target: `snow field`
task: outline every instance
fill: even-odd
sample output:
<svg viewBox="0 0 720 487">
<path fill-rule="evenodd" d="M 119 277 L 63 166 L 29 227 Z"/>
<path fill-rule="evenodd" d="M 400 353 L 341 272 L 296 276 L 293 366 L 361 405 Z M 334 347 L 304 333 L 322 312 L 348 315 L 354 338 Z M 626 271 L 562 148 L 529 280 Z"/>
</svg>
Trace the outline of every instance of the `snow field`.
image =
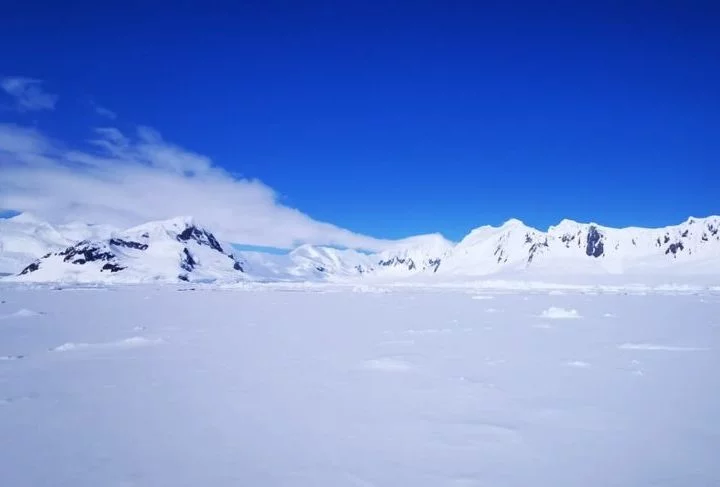
<svg viewBox="0 0 720 487">
<path fill-rule="evenodd" d="M 343 486 L 560 486 L 719 485 L 720 395 L 714 379 L 720 366 L 719 294 L 585 294 L 569 290 L 563 295 L 537 291 L 488 291 L 495 313 L 466 293 L 449 290 L 352 292 L 352 288 L 307 290 L 274 288 L 228 290 L 145 286 L 73 290 L 31 289 L 3 285 L 0 292 L 0 426 L 0 456 L 3 485 L 134 486 L 182 485 Z M 541 313 L 552 308 L 577 311 L 578 319 L 549 319 Z"/>
</svg>

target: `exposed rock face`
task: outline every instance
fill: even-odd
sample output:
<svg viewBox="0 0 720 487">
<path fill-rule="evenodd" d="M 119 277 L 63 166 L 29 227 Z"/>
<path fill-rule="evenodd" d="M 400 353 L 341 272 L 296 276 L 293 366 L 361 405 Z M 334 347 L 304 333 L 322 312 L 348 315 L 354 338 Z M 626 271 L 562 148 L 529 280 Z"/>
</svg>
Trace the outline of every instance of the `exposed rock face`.
<svg viewBox="0 0 720 487">
<path fill-rule="evenodd" d="M 103 265 L 102 269 L 103 271 L 108 270 L 113 273 L 117 272 L 122 270 L 126 268 L 115 264 L 111 263 L 107 263 Z"/>
<path fill-rule="evenodd" d="M 549 247 L 548 241 L 546 237 L 542 243 L 538 242 L 532 243 L 529 249 L 528 264 L 532 263 L 532 262 L 536 255 L 539 255 L 545 249 Z"/>
<path fill-rule="evenodd" d="M 222 247 L 212 233 L 210 233 L 203 229 L 200 229 L 194 226 L 189 226 L 176 237 L 179 242 L 186 242 L 190 240 L 194 240 L 201 245 L 207 245 L 220 253 L 224 252 Z"/>
<path fill-rule="evenodd" d="M 183 255 L 181 256 L 180 265 L 181 268 L 188 272 L 192 272 L 195 267 L 197 263 L 196 262 L 190 253 L 187 248 L 183 248 Z"/>
<path fill-rule="evenodd" d="M 672 243 L 666 250 L 665 253 L 666 255 L 672 253 L 674 257 L 676 257 L 678 252 L 684 250 L 684 246 L 682 242 Z"/>
<path fill-rule="evenodd" d="M 396 266 L 406 266 L 408 270 L 413 270 L 417 267 L 414 262 L 411 258 L 405 258 L 393 257 L 386 260 L 380 260 L 378 263 L 379 266 L 387 267 Z"/>
<path fill-rule="evenodd" d="M 63 256 L 64 262 L 70 262 L 73 264 L 81 265 L 88 262 L 103 261 L 109 261 L 115 259 L 116 255 L 108 251 L 103 248 L 102 244 L 96 244 L 87 241 L 83 241 L 58 253 L 58 255 Z"/>
<path fill-rule="evenodd" d="M 604 250 L 603 239 L 603 235 L 599 232 L 595 226 L 590 226 L 588 232 L 586 250 L 586 255 L 591 256 L 597 258 L 603 255 Z"/>
<path fill-rule="evenodd" d="M 109 241 L 110 245 L 121 247 L 123 247 L 140 250 L 146 250 L 149 245 L 145 244 L 132 241 L 120 239 L 121 238 L 111 238 Z"/>
<path fill-rule="evenodd" d="M 437 259 L 429 259 L 428 262 L 429 266 L 432 268 L 433 272 L 437 272 L 437 271 L 443 261 L 439 258 L 435 258 Z"/>
<path fill-rule="evenodd" d="M 19 275 L 24 275 L 33 272 L 37 271 L 40 267 L 40 261 L 37 261 L 30 264 L 21 271 Z M 49 255 L 45 257 L 46 259 Z"/>
</svg>

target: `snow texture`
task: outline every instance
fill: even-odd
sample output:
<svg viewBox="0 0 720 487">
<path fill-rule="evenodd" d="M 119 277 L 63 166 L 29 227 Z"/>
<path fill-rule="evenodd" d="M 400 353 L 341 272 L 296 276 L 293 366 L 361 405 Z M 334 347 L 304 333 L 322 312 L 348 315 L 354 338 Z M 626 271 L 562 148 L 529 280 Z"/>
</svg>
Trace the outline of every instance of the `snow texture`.
<svg viewBox="0 0 720 487">
<path fill-rule="evenodd" d="M 15 487 L 51 485 L 81 487 L 112 486 L 381 486 L 606 487 L 720 485 L 720 421 L 720 390 L 715 383 L 720 364 L 720 290 L 680 288 L 565 286 L 563 295 L 547 295 L 552 288 L 500 281 L 497 289 L 484 282 L 482 290 L 502 312 L 488 313 L 467 295 L 477 289 L 441 287 L 382 287 L 382 293 L 351 285 L 292 283 L 213 286 L 200 284 L 113 286 L 0 284 L 0 395 L 0 484 Z M 565 326 L 538 313 L 553 307 L 574 310 L 583 316 L 581 326 Z M 39 312 L 30 319 L 17 312 L 24 309 Z"/>
</svg>

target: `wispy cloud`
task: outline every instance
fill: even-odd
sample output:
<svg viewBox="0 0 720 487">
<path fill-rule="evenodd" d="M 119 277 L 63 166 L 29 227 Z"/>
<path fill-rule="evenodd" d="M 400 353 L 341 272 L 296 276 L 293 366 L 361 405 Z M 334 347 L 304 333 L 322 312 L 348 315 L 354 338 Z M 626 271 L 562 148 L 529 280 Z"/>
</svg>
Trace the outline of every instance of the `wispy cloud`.
<svg viewBox="0 0 720 487">
<path fill-rule="evenodd" d="M 0 79 L 0 86 L 6 93 L 14 98 L 18 110 L 25 111 L 53 110 L 58 99 L 57 95 L 51 94 L 44 91 L 42 85 L 42 81 L 36 79 L 21 77 L 4 77 Z"/>
<path fill-rule="evenodd" d="M 322 244 L 377 250 L 387 247 L 388 242 L 352 232 L 328 223 L 317 221 L 296 209 L 281 204 L 275 191 L 258 180 L 239 178 L 219 167 L 206 157 L 164 140 L 158 132 L 143 126 L 130 136 L 113 127 L 97 129 L 88 147 L 73 150 L 35 130 L 15 125 L 0 125 L 0 208 L 32 212 L 52 222 L 84 221 L 110 223 L 121 227 L 182 215 L 191 215 L 215 231 L 224 239 L 245 244 L 291 248 L 300 243 Z"/>
<path fill-rule="evenodd" d="M 117 118 L 117 114 L 113 111 L 96 103 L 93 101 L 90 102 L 95 112 L 99 115 L 107 118 L 111 120 L 115 120 Z"/>
</svg>

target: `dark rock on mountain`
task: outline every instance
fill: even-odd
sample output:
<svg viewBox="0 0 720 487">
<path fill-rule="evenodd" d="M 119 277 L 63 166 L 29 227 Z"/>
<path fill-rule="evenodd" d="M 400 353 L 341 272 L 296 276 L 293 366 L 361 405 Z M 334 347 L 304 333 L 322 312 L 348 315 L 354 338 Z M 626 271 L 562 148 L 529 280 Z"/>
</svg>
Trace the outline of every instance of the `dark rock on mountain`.
<svg viewBox="0 0 720 487">
<path fill-rule="evenodd" d="M 118 238 L 111 238 L 108 242 L 112 245 L 120 247 L 124 247 L 139 250 L 143 250 L 141 251 L 147 250 L 148 246 L 147 244 L 143 244 L 138 242 L 131 241 Z"/>
<path fill-rule="evenodd" d="M 36 271 L 40 268 L 40 263 L 41 262 L 37 261 L 30 264 L 22 270 L 19 274 L 22 275 L 28 274 L 28 273 Z"/>
<path fill-rule="evenodd" d="M 587 238 L 586 255 L 594 257 L 598 257 L 602 256 L 604 251 L 603 238 L 602 234 L 599 232 L 595 226 L 590 226 L 589 229 Z"/>
<path fill-rule="evenodd" d="M 194 226 L 188 226 L 184 231 L 177 235 L 177 240 L 181 242 L 185 242 L 192 239 L 201 244 L 207 245 L 219 252 L 224 253 L 222 247 L 212 233 L 199 229 Z"/>
<path fill-rule="evenodd" d="M 665 253 L 666 255 L 671 253 L 676 257 L 677 252 L 680 251 L 684 250 L 684 246 L 682 242 L 678 242 L 672 244 L 667 248 Z"/>
<path fill-rule="evenodd" d="M 181 257 L 180 266 L 183 269 L 191 273 L 197 264 L 193 257 L 187 248 L 183 248 L 183 256 Z"/>
<path fill-rule="evenodd" d="M 73 246 L 68 248 L 58 254 L 63 257 L 64 262 L 81 265 L 87 262 L 104 261 L 109 261 L 117 257 L 113 253 L 105 251 L 97 245 L 87 241 L 83 241 Z"/>
<path fill-rule="evenodd" d="M 99 247 L 93 245 L 88 242 L 83 241 L 58 253 L 58 255 L 63 256 L 63 261 L 67 262 L 70 261 L 74 264 L 83 264 L 88 261 L 105 260 L 109 260 L 113 258 L 114 254 L 102 251 Z M 81 256 L 76 259 L 73 259 L 77 256 Z"/>
<path fill-rule="evenodd" d="M 413 270 L 417 267 L 414 262 L 411 258 L 404 258 L 395 257 L 385 260 L 379 260 L 378 265 L 386 267 L 390 266 L 405 265 L 406 263 L 408 270 Z"/>
<path fill-rule="evenodd" d="M 540 252 L 542 249 L 550 247 L 549 246 L 548 242 L 546 237 L 542 243 L 537 242 L 532 245 L 529 250 L 528 264 L 532 263 L 533 260 L 536 254 Z"/>
<path fill-rule="evenodd" d="M 101 270 L 102 271 L 108 270 L 113 273 L 120 271 L 126 268 L 127 267 L 120 266 L 117 264 L 111 263 L 108 263 L 104 264 Z"/>
</svg>

